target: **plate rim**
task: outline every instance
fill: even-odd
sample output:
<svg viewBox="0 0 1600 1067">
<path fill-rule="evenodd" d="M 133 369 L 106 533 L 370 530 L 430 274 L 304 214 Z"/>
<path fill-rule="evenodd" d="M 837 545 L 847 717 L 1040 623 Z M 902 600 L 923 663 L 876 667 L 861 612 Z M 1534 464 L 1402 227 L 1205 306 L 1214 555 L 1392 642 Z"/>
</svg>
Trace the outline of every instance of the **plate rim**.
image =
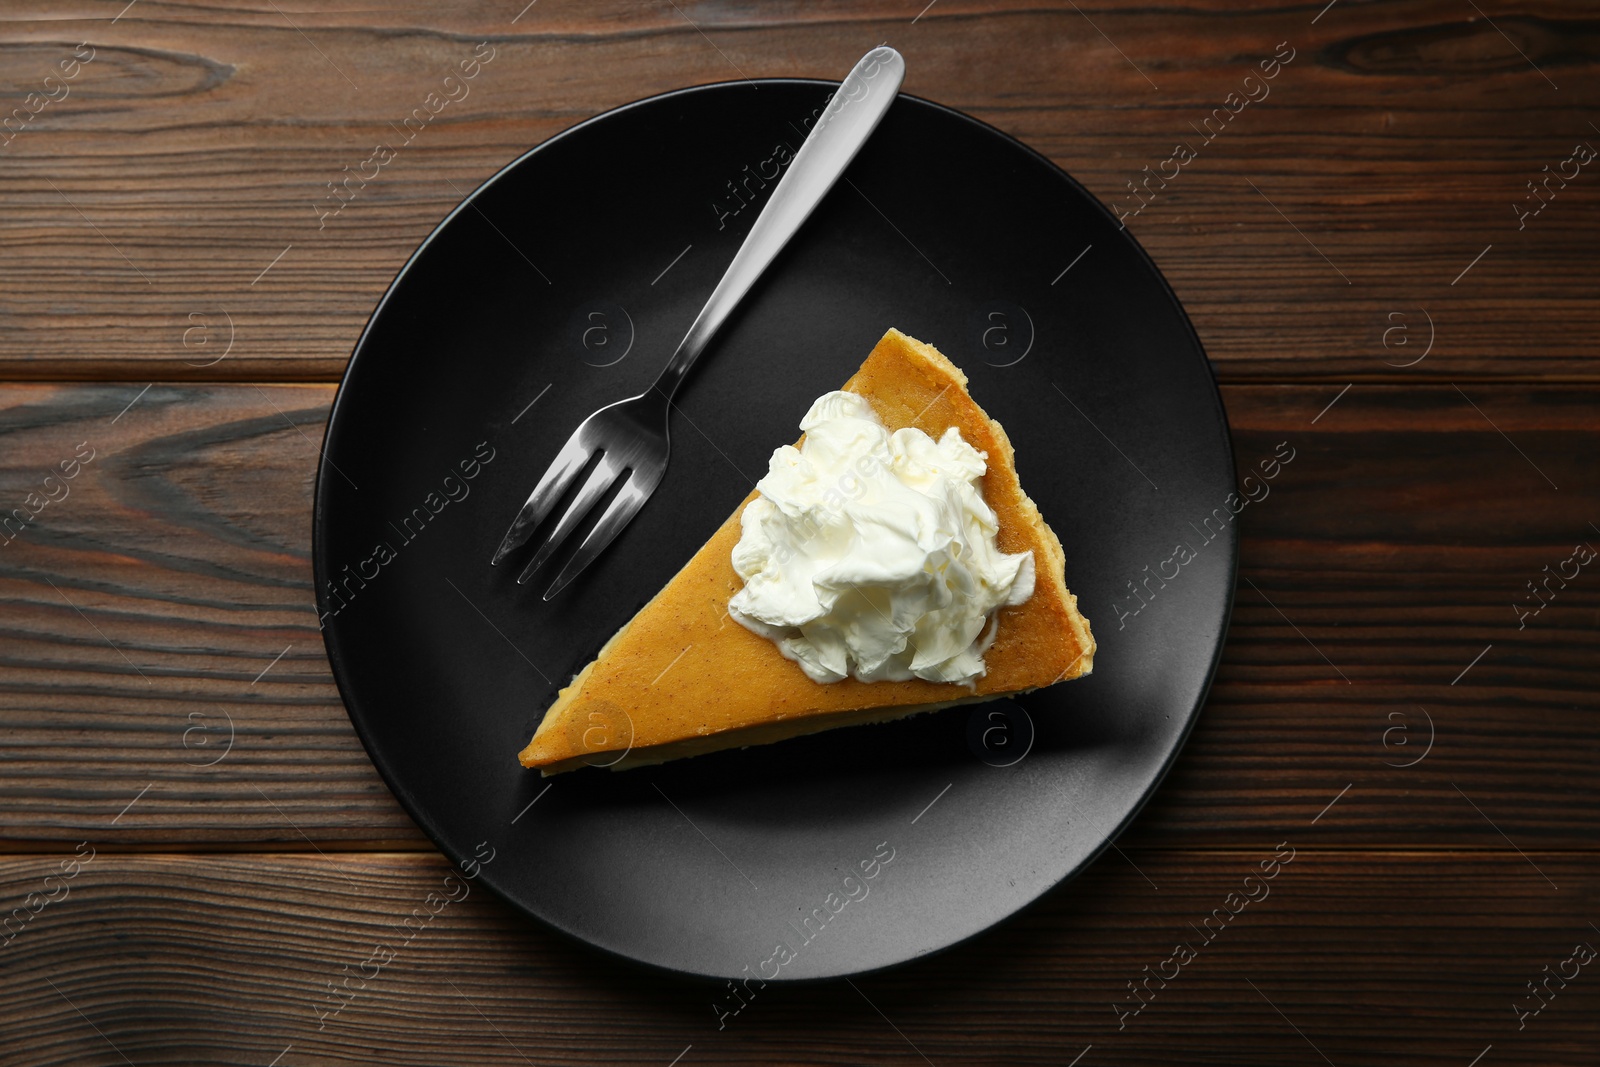
<svg viewBox="0 0 1600 1067">
<path fill-rule="evenodd" d="M 408 817 L 455 868 L 463 867 L 468 858 L 449 844 L 418 801 L 374 751 L 373 741 L 346 683 L 348 665 L 337 646 L 332 627 L 321 625 L 327 610 L 326 490 L 331 465 L 328 455 L 352 374 L 373 330 L 404 278 L 446 229 L 490 187 L 542 151 L 591 126 L 631 110 L 680 96 L 731 87 L 777 85 L 838 89 L 841 82 L 815 78 L 775 77 L 732 79 L 685 86 L 627 101 L 562 129 L 516 156 L 476 186 L 439 220 L 398 269 L 363 326 L 340 377 L 329 411 L 314 479 L 311 546 L 315 607 L 322 641 L 341 702 L 368 759 Z M 992 922 L 934 948 L 879 965 L 823 975 L 772 979 L 775 984 L 804 985 L 874 974 L 924 961 L 952 950 L 1014 921 L 1098 862 L 1158 792 L 1186 746 L 1207 704 L 1230 634 L 1237 589 L 1240 536 L 1236 523 L 1226 529 L 1228 539 L 1226 587 L 1221 614 L 1221 627 L 1198 698 L 1153 778 L 1115 827 L 1078 862 L 1021 905 Z M 1159 284 L 1202 360 L 1216 411 L 1231 484 L 1237 487 L 1238 477 L 1231 427 L 1213 364 L 1187 311 L 1170 282 L 1133 232 L 1096 196 L 1054 160 L 1012 134 L 954 107 L 903 91 L 897 96 L 975 127 L 1042 163 L 1117 228 Z M 720 982 L 724 977 L 639 958 L 589 939 L 528 907 L 503 890 L 485 870 L 477 879 L 518 914 L 592 952 L 653 974 Z"/>
</svg>

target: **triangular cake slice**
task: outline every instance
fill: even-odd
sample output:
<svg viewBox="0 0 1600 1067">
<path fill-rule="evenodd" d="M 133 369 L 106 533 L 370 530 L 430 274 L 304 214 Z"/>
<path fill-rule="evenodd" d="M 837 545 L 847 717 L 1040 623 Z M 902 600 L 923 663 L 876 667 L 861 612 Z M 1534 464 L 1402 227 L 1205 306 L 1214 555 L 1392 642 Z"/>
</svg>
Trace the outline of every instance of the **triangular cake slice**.
<svg viewBox="0 0 1600 1067">
<path fill-rule="evenodd" d="M 1034 552 L 1035 592 L 1021 605 L 1000 607 L 995 641 L 984 656 L 987 671 L 972 686 L 920 680 L 863 682 L 851 677 L 823 685 L 812 680 L 772 642 L 728 617 L 728 601 L 743 585 L 731 561 L 747 499 L 657 595 L 603 647 L 550 707 L 519 761 L 548 775 L 592 764 L 617 769 L 784 739 L 843 726 L 889 720 L 920 712 L 1032 690 L 1090 673 L 1095 645 L 1089 626 L 1065 584 L 1062 545 L 1019 484 L 1012 446 L 1004 430 L 967 394 L 965 374 L 933 347 L 891 329 L 843 389 L 864 397 L 887 428 L 917 427 L 937 440 L 951 425 L 988 459 L 980 489 L 999 520 L 998 546 L 1003 553 Z"/>
</svg>

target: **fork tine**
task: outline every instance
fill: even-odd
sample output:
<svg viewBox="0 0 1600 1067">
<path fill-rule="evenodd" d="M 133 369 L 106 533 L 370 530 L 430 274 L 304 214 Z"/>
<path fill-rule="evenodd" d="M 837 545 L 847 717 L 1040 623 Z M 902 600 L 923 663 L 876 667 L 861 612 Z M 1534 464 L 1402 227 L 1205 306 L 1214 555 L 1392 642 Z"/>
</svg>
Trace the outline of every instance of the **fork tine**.
<svg viewBox="0 0 1600 1067">
<path fill-rule="evenodd" d="M 491 565 L 497 565 L 508 555 L 524 544 L 589 460 L 591 453 L 579 440 L 584 427 L 580 426 L 568 440 L 556 458 L 546 470 L 511 525 L 491 560 Z"/>
<path fill-rule="evenodd" d="M 518 579 L 518 585 L 526 583 L 539 568 L 566 540 L 616 480 L 621 471 L 612 463 L 610 455 L 603 455 L 598 465 L 586 481 L 574 500 Z"/>
<path fill-rule="evenodd" d="M 634 471 L 576 552 L 543 596 L 543 601 L 549 601 L 594 561 L 598 556 L 631 520 L 649 498 L 664 472 L 659 469 L 642 477 L 640 471 Z"/>
</svg>

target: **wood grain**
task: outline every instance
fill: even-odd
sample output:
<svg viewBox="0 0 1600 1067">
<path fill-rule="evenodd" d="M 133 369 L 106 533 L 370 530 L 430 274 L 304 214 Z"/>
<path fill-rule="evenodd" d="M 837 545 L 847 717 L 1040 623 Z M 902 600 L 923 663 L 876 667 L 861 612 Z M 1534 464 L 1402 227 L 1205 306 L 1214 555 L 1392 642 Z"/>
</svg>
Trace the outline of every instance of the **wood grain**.
<svg viewBox="0 0 1600 1067">
<path fill-rule="evenodd" d="M 1595 912 L 1595 854 L 1349 853 L 1321 848 L 1320 829 L 1295 816 L 1248 849 L 1215 853 L 1129 850 L 1105 855 L 1090 871 L 998 929 L 939 956 L 855 981 L 761 988 L 720 1030 L 713 1002 L 732 1005 L 725 986 L 648 972 L 608 960 L 522 917 L 474 884 L 407 937 L 402 924 L 450 874 L 442 860 L 416 855 L 134 857 L 100 853 L 0 951 L 7 1064 L 22 1067 L 67 1064 L 281 1064 L 624 1064 L 804 1062 L 1064 1065 L 1092 1045 L 1081 1064 L 1307 1064 L 1311 1063 L 1465 1065 L 1492 1043 L 1494 1063 L 1592 1064 L 1600 986 L 1590 965 L 1519 1031 L 1513 1004 L 1535 1004 L 1525 985 L 1600 937 L 1581 917 Z M 1288 862 L 1207 944 L 1197 929 L 1282 841 Z M 0 859 L 0 900 L 9 908 L 43 889 L 61 856 Z M 1197 953 L 1135 1016 L 1128 984 L 1164 967 L 1179 941 Z M 352 996 L 340 1012 L 328 989 L 349 976 Z M 361 967 L 380 945 L 394 953 L 379 973 Z M 538 847 L 536 835 L 502 843 L 501 848 Z"/>
<path fill-rule="evenodd" d="M 1581 142 L 1600 146 L 1600 19 L 1574 0 L 1108 5 L 1035 1 L 477 0 L 430 6 L 15 0 L 0 11 L 0 911 L 0 1057 L 9 1065 L 574 1063 L 1301 1064 L 1591 1064 L 1600 1034 L 1600 981 L 1589 967 L 1519 1029 L 1532 982 L 1599 935 L 1599 579 L 1586 568 L 1530 616 L 1530 589 L 1584 541 L 1600 546 L 1600 301 L 1600 173 L 1588 165 L 1520 224 L 1514 207 Z M 768 75 L 834 78 L 880 40 L 907 55 L 906 91 L 962 109 L 1041 150 L 1115 210 L 1185 142 L 1199 151 L 1128 223 L 1186 306 L 1222 382 L 1241 473 L 1286 441 L 1297 457 L 1241 515 L 1240 585 L 1222 666 L 1185 754 L 1116 849 L 1012 921 L 942 955 L 848 983 L 766 989 L 720 1031 L 711 1004 L 727 991 L 617 963 L 523 918 L 480 886 L 441 913 L 336 1017 L 326 995 L 439 886 L 447 870 L 372 769 L 341 708 L 310 607 L 311 488 L 332 389 L 370 312 L 410 252 L 469 190 L 528 148 L 603 110 L 681 86 Z M 495 47 L 493 65 L 329 226 L 314 205 L 481 40 Z M 1280 840 L 1298 849 L 1292 865 L 1136 1017 L 1128 983 L 1156 970 Z M 1195 130 L 1284 42 L 1295 58 L 1213 139 Z M 97 853 L 60 898 L 11 934 L 80 841 Z M 94 50 L 58 100 L 33 98 L 82 42 Z M 1089 603 L 1098 633 L 1115 638 L 1113 606 Z M 20 534 L 2 524 L 17 506 L 39 514 Z M 503 848 L 539 847 L 528 823 Z"/>
<path fill-rule="evenodd" d="M 1127 839 L 1142 846 L 1232 846 L 1270 832 L 1289 813 L 1315 814 L 1346 784 L 1352 787 L 1321 827 L 1334 840 L 1363 845 L 1504 847 L 1503 832 L 1523 847 L 1593 847 L 1600 823 L 1593 673 L 1600 645 L 1600 579 L 1584 570 L 1520 628 L 1513 602 L 1536 604 L 1525 587 L 1587 540 L 1600 547 L 1600 491 L 1592 472 L 1600 437 L 1600 390 L 1525 386 L 1361 386 L 1342 394 L 1335 387 L 1229 386 L 1224 391 L 1242 472 L 1287 441 L 1297 455 L 1242 516 L 1241 581 L 1221 671 L 1184 757 Z M 352 732 L 330 677 L 311 605 L 309 544 L 312 479 L 330 387 L 77 385 L 0 388 L 0 494 L 20 505 L 45 472 L 84 443 L 97 451 L 69 492 L 0 550 L 0 760 L 0 836 L 15 842 L 74 841 L 103 827 L 149 785 L 104 842 L 126 848 L 178 843 L 426 847 L 376 775 Z M 1113 605 L 1085 603 L 1102 643 L 1117 639 Z"/>
<path fill-rule="evenodd" d="M 911 4 L 568 3 L 475 2 L 434 9 L 321 4 L 314 10 L 143 1 L 118 20 L 108 3 L 77 13 L 18 3 L 0 26 L 0 89 L 8 108 L 21 106 L 80 41 L 96 50 L 61 100 L 47 105 L 1 147 L 0 377 L 335 381 L 367 317 L 403 260 L 466 192 L 524 150 L 598 111 L 685 85 L 759 76 L 837 77 L 862 50 L 887 39 L 908 55 L 907 91 L 969 111 L 1049 155 L 1110 205 L 1132 208 L 1130 183 L 1142 181 L 1284 41 L 1294 56 L 1261 102 L 1247 106 L 1129 223 L 1183 299 L 1223 379 L 1595 378 L 1597 177 L 1585 171 L 1521 227 L 1511 205 L 1594 131 L 1596 32 L 1591 10 L 1571 1 L 1483 5 L 1484 18 L 1453 0 L 1407 0 L 1391 4 L 1086 7 L 1032 1 Z M 315 204 L 481 40 L 497 49 L 492 66 L 332 224 L 321 229 Z M 1405 369 L 1387 330 L 1432 315 L 1440 340 L 1428 362 Z M 217 364 L 226 320 L 237 343 Z"/>
</svg>

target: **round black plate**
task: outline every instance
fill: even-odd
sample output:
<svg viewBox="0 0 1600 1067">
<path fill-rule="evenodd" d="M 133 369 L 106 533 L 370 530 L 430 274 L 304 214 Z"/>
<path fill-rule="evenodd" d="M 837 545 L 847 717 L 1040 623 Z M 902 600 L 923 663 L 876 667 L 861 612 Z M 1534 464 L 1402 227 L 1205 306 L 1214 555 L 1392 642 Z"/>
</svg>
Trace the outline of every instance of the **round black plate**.
<svg viewBox="0 0 1600 1067">
<path fill-rule="evenodd" d="M 1225 418 L 1205 356 L 1182 310 L 1150 261 L 1101 206 L 1046 159 L 986 125 L 927 101 L 902 96 L 858 159 L 713 342 L 677 400 L 670 469 L 655 496 L 600 560 L 554 602 L 488 559 L 526 495 L 576 424 L 592 410 L 648 387 L 721 275 L 831 83 L 769 80 L 698 87 L 641 101 L 583 123 L 531 151 L 491 179 L 447 218 L 400 273 L 360 340 L 334 404 L 318 479 L 313 543 L 320 610 L 333 671 L 363 744 L 402 804 L 453 861 L 490 857 L 478 879 L 533 916 L 602 949 L 659 967 L 706 976 L 831 977 L 892 965 L 947 947 L 1009 916 L 1093 860 L 1153 792 L 1195 719 L 1221 651 L 1234 581 L 1236 542 L 1226 503 L 1235 479 Z M 1100 644 L 1093 676 L 1022 698 L 624 772 L 587 769 L 545 781 L 515 761 L 556 692 L 735 509 L 816 396 L 841 385 L 891 325 L 939 347 L 970 375 L 970 392 L 1011 434 L 1022 482 L 1066 545 L 1066 576 Z"/>
</svg>

